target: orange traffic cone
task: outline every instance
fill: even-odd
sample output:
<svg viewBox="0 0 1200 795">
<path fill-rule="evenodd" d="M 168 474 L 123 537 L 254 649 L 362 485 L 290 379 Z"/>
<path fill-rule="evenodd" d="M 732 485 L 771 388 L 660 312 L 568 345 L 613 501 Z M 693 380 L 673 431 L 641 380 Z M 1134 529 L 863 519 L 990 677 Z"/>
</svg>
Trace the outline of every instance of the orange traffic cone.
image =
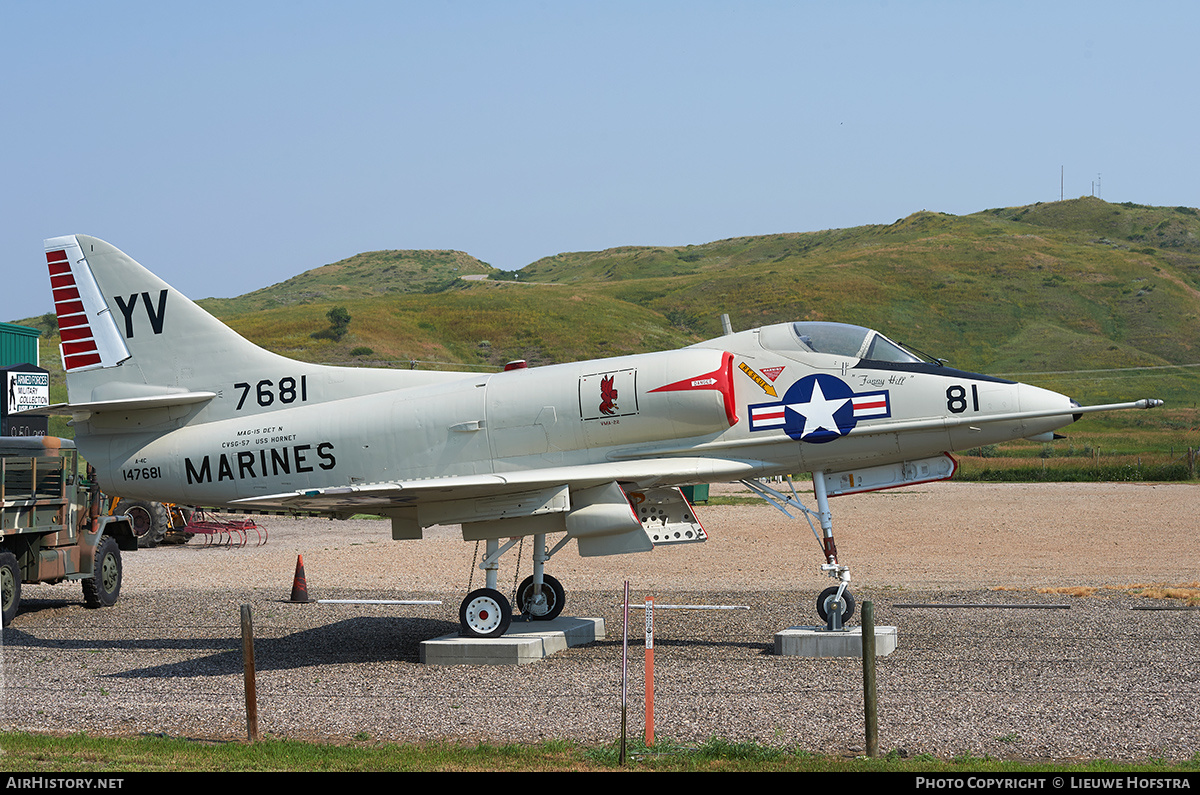
<svg viewBox="0 0 1200 795">
<path fill-rule="evenodd" d="M 298 555 L 297 563 L 295 573 L 290 601 L 293 603 L 309 603 L 313 601 L 308 595 L 304 567 L 303 559 L 302 555 Z"/>
</svg>

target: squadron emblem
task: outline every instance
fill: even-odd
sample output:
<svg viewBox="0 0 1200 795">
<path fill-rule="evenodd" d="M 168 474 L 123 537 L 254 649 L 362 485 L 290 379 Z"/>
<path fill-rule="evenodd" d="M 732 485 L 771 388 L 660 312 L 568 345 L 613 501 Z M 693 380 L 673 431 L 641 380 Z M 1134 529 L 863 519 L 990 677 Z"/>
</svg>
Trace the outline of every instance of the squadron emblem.
<svg viewBox="0 0 1200 795">
<path fill-rule="evenodd" d="M 610 416 L 616 413 L 618 408 L 615 402 L 618 396 L 618 391 L 614 385 L 614 379 L 611 375 L 601 379 L 600 388 L 601 402 L 598 409 L 604 415 Z"/>
<path fill-rule="evenodd" d="M 639 411 L 637 392 L 636 368 L 620 370 L 585 375 L 580 377 L 578 389 L 580 416 L 583 420 L 605 420 L 636 415 Z"/>
</svg>

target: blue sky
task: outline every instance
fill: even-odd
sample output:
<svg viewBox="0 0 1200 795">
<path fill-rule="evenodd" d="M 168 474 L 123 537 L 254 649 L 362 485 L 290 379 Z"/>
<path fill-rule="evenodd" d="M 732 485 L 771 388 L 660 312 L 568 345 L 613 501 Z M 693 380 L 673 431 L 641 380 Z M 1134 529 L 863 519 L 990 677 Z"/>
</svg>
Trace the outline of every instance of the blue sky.
<svg viewBox="0 0 1200 795">
<path fill-rule="evenodd" d="M 1060 198 L 1060 168 L 1068 199 L 1097 191 L 1106 201 L 1196 206 L 1198 167 L 1195 33 L 1200 27 L 1200 4 L 1189 2 L 619 2 L 35 2 L 0 0 L 0 269 L 0 320 L 19 319 L 52 310 L 41 243 L 47 237 L 84 232 L 110 241 L 193 298 L 239 295 L 362 251 L 405 248 L 460 249 L 503 269 L 516 269 L 546 255 L 624 245 L 683 245 L 739 236 L 888 223 L 923 208 L 959 214 Z"/>
</svg>

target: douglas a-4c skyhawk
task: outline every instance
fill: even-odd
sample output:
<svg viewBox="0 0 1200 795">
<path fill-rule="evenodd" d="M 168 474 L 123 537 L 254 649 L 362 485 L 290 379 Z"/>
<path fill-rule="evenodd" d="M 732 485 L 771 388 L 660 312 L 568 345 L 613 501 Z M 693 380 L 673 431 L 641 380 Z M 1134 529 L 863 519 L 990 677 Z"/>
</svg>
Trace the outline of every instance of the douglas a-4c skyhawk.
<svg viewBox="0 0 1200 795">
<path fill-rule="evenodd" d="M 706 534 L 679 487 L 692 484 L 742 481 L 780 508 L 802 510 L 822 547 L 822 569 L 837 581 L 816 600 L 821 619 L 837 627 L 853 612 L 848 569 L 837 560 L 828 497 L 950 478 L 956 467 L 951 451 L 1022 438 L 1045 439 L 1086 412 L 1160 405 L 1157 400 L 1084 407 L 1056 392 L 925 361 L 876 331 L 853 325 L 818 322 L 783 323 L 726 335 L 681 349 L 533 368 L 515 365 L 493 374 L 332 367 L 292 361 L 245 340 L 116 248 L 93 237 L 78 235 L 47 239 L 45 249 L 61 335 L 69 402 L 52 408 L 73 416 L 77 446 L 109 494 L 243 511 L 317 512 L 343 518 L 360 512 L 390 517 L 393 539 L 417 539 L 432 525 L 461 525 L 464 540 L 486 542 L 486 587 L 467 594 L 460 607 L 463 634 L 484 637 L 502 635 L 514 609 L 496 587 L 499 558 L 521 537 L 532 536 L 534 572 L 518 589 L 516 609 L 533 619 L 552 619 L 564 609 L 564 589 L 543 567 L 571 539 L 583 557 L 648 551 L 659 544 L 705 540 Z M 816 510 L 760 479 L 805 471 L 812 472 Z M 551 550 L 546 536 L 565 534 Z"/>
</svg>

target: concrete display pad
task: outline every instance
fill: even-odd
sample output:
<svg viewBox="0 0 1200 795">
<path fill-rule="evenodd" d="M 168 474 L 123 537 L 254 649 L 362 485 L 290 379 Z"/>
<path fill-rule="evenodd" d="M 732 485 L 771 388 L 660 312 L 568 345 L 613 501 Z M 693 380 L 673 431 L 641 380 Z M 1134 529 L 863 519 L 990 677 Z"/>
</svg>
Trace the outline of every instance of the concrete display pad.
<svg viewBox="0 0 1200 795">
<path fill-rule="evenodd" d="M 822 627 L 803 626 L 788 628 L 775 634 L 775 651 L 776 655 L 814 657 L 841 657 L 862 658 L 862 626 L 854 626 L 842 631 L 830 631 Z M 897 628 L 893 626 L 876 626 L 875 630 L 876 656 L 887 656 L 897 648 Z"/>
<path fill-rule="evenodd" d="M 423 664 L 438 665 L 519 665 L 532 663 L 572 646 L 580 646 L 605 638 L 605 627 L 603 618 L 582 618 L 561 616 L 551 621 L 525 621 L 514 619 L 507 633 L 501 637 L 488 639 L 463 637 L 456 634 L 443 636 L 420 643 L 420 659 Z"/>
</svg>

